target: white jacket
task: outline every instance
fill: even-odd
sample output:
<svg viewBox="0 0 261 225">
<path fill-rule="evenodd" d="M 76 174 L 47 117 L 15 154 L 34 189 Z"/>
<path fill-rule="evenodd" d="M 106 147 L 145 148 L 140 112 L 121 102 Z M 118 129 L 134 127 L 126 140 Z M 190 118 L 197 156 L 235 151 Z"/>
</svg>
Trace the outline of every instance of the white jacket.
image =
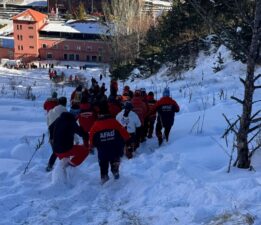
<svg viewBox="0 0 261 225">
<path fill-rule="evenodd" d="M 141 126 L 141 124 L 140 120 L 138 116 L 135 112 L 131 111 L 129 112 L 128 117 L 124 117 L 124 113 L 125 109 L 119 113 L 117 114 L 116 119 L 122 126 L 126 128 L 128 133 L 135 133 L 137 128 Z"/>
<path fill-rule="evenodd" d="M 50 110 L 47 115 L 47 122 L 48 128 L 63 112 L 67 112 L 67 111 L 66 107 L 65 107 L 61 105 L 57 105 L 57 106 Z"/>
</svg>

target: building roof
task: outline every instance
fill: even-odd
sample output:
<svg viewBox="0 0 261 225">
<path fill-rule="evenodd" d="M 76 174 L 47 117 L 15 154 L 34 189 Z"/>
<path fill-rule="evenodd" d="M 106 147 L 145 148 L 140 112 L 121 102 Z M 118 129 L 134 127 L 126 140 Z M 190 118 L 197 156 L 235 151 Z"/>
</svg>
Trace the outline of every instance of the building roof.
<svg viewBox="0 0 261 225">
<path fill-rule="evenodd" d="M 41 31 L 50 32 L 72 33 L 92 34 L 103 35 L 110 35 L 110 31 L 109 27 L 104 24 L 100 22 L 88 21 L 84 22 L 75 22 L 71 23 L 51 22 L 45 25 L 41 30 Z"/>
<path fill-rule="evenodd" d="M 172 5 L 172 1 L 168 1 L 156 0 L 145 0 L 145 4 L 148 3 L 149 3 L 156 6 L 167 7 L 171 7 Z"/>
<path fill-rule="evenodd" d="M 13 20 L 26 21 L 33 21 L 38 22 L 43 20 L 44 19 L 48 17 L 48 16 L 37 11 L 30 9 L 28 9 L 20 13 L 12 18 Z"/>
</svg>

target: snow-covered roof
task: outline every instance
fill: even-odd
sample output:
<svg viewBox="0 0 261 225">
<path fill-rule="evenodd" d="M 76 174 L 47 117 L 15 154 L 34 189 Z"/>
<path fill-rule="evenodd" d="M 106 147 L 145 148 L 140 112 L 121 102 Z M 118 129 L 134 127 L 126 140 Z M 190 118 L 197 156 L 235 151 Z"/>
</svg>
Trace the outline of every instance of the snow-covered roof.
<svg viewBox="0 0 261 225">
<path fill-rule="evenodd" d="M 55 32 L 70 33 L 74 33 L 93 34 L 104 35 L 108 35 L 110 34 L 109 27 L 99 22 L 80 22 L 68 23 L 54 22 L 50 22 L 41 29 L 41 31 L 50 32 Z"/>
<path fill-rule="evenodd" d="M 26 6 L 26 5 L 30 6 L 28 5 L 33 6 L 47 6 L 47 0 L 26 0 L 20 1 L 12 0 L 8 0 L 7 2 L 8 4 L 17 5 L 21 5 Z"/>
<path fill-rule="evenodd" d="M 146 2 L 149 3 L 150 3 L 154 5 L 167 7 L 171 7 L 172 5 L 172 3 L 167 1 L 153 0 L 145 0 L 145 4 Z"/>
<path fill-rule="evenodd" d="M 13 40 L 14 40 L 14 37 L 2 36 L 0 36 L 0 39 Z"/>
<path fill-rule="evenodd" d="M 13 33 L 13 24 L 12 20 L 7 20 L 1 19 L 2 24 L 6 24 L 6 26 L 2 27 L 0 30 L 0 35 L 6 36 L 4 35 L 11 35 L 9 34 Z"/>
</svg>

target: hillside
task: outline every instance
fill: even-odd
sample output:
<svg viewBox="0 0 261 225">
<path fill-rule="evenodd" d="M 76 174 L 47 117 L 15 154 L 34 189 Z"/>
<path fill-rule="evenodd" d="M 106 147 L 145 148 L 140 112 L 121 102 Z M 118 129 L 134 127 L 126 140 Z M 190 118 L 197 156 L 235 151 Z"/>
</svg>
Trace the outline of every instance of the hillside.
<svg viewBox="0 0 261 225">
<path fill-rule="evenodd" d="M 55 87 L 50 81 L 46 70 L 42 69 L 27 71 L 10 70 L 0 66 L 0 83 L 1 87 L 0 98 L 0 144 L 0 207 L 1 215 L 0 225 L 55 225 L 59 224 L 68 225 L 168 225 L 216 225 L 261 224 L 260 214 L 261 206 L 261 156 L 259 151 L 255 154 L 253 164 L 255 171 L 242 170 L 232 167 L 231 172 L 227 174 L 231 144 L 227 148 L 224 140 L 220 138 L 227 125 L 222 115 L 224 112 L 229 119 L 236 118 L 240 111 L 240 106 L 230 99 L 230 95 L 242 96 L 243 92 L 239 77 L 244 77 L 247 66 L 233 60 L 229 52 L 222 46 L 217 52 L 207 56 L 202 53 L 198 59 L 196 68 L 182 74 L 183 80 L 172 82 L 173 77 L 167 75 L 167 68 L 163 66 L 157 74 L 145 80 L 137 79 L 133 82 L 128 81 L 119 85 L 120 93 L 124 85 L 128 84 L 133 89 L 145 87 L 147 91 L 153 91 L 160 99 L 164 86 L 169 85 L 171 92 L 171 96 L 179 103 L 181 110 L 176 116 L 169 143 L 165 143 L 159 148 L 155 136 L 141 145 L 133 159 L 129 160 L 123 157 L 120 169 L 120 179 L 116 181 L 111 178 L 105 185 L 100 184 L 97 154 L 89 155 L 85 162 L 78 168 L 69 168 L 65 178 L 59 161 L 52 173 L 46 173 L 45 168 L 51 150 L 47 139 L 41 149 L 37 152 L 30 165 L 27 172 L 23 174 L 26 165 L 34 151 L 34 147 L 43 134 L 47 132 L 46 115 L 42 107 L 44 100 L 49 97 L 52 90 L 57 90 L 59 96 L 70 97 L 73 87 Z M 224 58 L 224 69 L 215 74 L 212 68 L 217 59 L 219 51 Z M 32 92 L 36 97 L 36 101 L 24 100 L 25 88 L 32 85 Z M 98 79 L 101 69 L 93 68 L 84 72 L 89 81 L 92 76 Z M 106 77 L 100 82 L 105 82 L 108 88 L 110 78 Z M 255 100 L 260 100 L 261 94 L 260 89 L 255 96 Z M 255 105 L 254 111 L 261 108 L 260 102 Z M 237 157 L 234 152 L 233 161 Z M 232 142 L 232 135 L 228 143 Z M 261 73 L 261 67 L 257 72 Z M 71 72 L 77 72 L 74 68 Z"/>
</svg>

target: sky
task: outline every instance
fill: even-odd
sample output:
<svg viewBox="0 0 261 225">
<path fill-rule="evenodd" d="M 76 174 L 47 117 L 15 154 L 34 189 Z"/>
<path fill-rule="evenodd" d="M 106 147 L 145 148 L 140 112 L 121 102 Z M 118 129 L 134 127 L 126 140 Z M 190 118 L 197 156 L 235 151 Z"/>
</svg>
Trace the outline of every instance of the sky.
<svg viewBox="0 0 261 225">
<path fill-rule="evenodd" d="M 65 172 L 61 166 L 61 161 L 57 160 L 53 171 L 48 173 L 45 170 L 51 151 L 47 138 L 41 147 L 35 154 L 27 170 L 25 169 L 42 135 L 47 134 L 46 113 L 43 109 L 44 102 L 55 89 L 59 96 L 69 97 L 74 88 L 51 83 L 46 69 L 26 70 L 14 70 L 0 67 L 0 199 L 1 225 L 75 225 L 177 225 L 216 225 L 261 224 L 261 154 L 258 150 L 252 160 L 253 171 L 231 167 L 230 173 L 227 172 L 231 153 L 233 162 L 236 158 L 236 152 L 232 153 L 233 135 L 228 136 L 228 147 L 221 137 L 227 126 L 223 113 L 231 120 L 236 119 L 241 112 L 241 106 L 230 98 L 231 94 L 241 99 L 244 91 L 238 77 L 244 78 L 247 66 L 233 60 L 228 50 L 222 46 L 208 55 L 200 53 L 195 69 L 182 73 L 182 79 L 176 82 L 165 65 L 156 75 L 146 79 L 137 79 L 119 83 L 120 93 L 124 85 L 128 84 L 133 90 L 144 87 L 148 91 L 154 91 L 158 100 L 162 95 L 163 88 L 169 86 L 172 96 L 182 109 L 175 115 L 175 123 L 171 130 L 169 143 L 164 142 L 159 148 L 155 136 L 140 145 L 134 158 L 130 160 L 124 157 L 121 159 L 120 180 L 114 180 L 112 175 L 107 183 L 101 186 L 96 150 L 78 168 L 67 168 Z M 89 82 L 92 76 L 98 80 L 102 68 L 93 67 L 81 72 Z M 212 68 L 217 59 L 219 51 L 224 59 L 224 70 L 214 73 Z M 30 84 L 32 92 L 36 97 L 35 101 L 25 99 L 26 89 Z M 78 68 L 68 69 L 59 65 L 59 70 L 64 70 L 66 75 L 79 73 Z M 254 100 L 260 100 L 261 94 L 259 89 L 254 96 Z M 108 75 L 101 80 L 108 86 L 110 79 Z M 259 101 L 254 107 L 253 112 L 257 111 L 261 106 Z M 260 73 L 261 69 L 257 68 L 256 73 Z"/>
</svg>

